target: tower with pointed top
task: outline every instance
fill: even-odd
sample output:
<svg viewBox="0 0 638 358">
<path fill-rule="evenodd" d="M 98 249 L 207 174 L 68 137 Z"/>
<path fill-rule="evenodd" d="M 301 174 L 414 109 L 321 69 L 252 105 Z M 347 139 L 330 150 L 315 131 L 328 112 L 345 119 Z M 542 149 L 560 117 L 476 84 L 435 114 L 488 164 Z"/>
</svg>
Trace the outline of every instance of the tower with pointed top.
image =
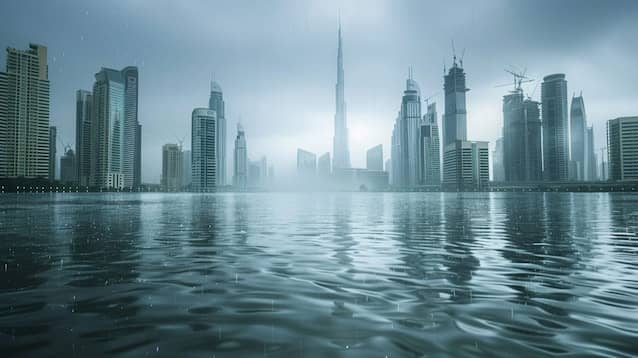
<svg viewBox="0 0 638 358">
<path fill-rule="evenodd" d="M 334 122 L 333 155 L 333 169 L 350 168 L 350 161 L 348 141 L 348 132 L 346 116 L 346 105 L 344 97 L 344 77 L 343 60 L 342 43 L 341 24 L 339 21 L 338 40 L 337 69 L 336 98 L 336 110 Z"/>
<path fill-rule="evenodd" d="M 211 85 L 209 103 L 209 109 L 216 112 L 216 132 L 217 136 L 216 140 L 217 162 L 217 185 L 222 186 L 226 185 L 226 160 L 227 156 L 226 151 L 226 131 L 225 106 L 222 89 L 218 82 L 211 80 Z"/>
</svg>

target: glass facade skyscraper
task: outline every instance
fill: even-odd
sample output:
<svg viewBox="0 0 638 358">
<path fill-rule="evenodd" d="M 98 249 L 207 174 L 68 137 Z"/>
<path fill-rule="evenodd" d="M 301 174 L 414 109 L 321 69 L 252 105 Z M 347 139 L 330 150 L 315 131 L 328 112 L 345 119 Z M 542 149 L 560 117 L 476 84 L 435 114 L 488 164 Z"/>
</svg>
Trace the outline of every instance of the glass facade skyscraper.
<svg viewBox="0 0 638 358">
<path fill-rule="evenodd" d="M 550 181 L 564 181 L 568 179 L 569 145 L 567 109 L 567 82 L 564 74 L 555 74 L 544 77 L 541 88 L 543 147 L 543 153 L 544 179 Z"/>
<path fill-rule="evenodd" d="M 226 185 L 226 179 L 227 175 L 226 162 L 227 157 L 226 150 L 226 129 L 225 106 L 222 89 L 220 85 L 215 81 L 211 81 L 211 89 L 209 101 L 209 109 L 215 111 L 217 124 L 216 132 L 217 138 L 216 137 L 217 157 L 217 185 L 221 186 Z"/>
</svg>

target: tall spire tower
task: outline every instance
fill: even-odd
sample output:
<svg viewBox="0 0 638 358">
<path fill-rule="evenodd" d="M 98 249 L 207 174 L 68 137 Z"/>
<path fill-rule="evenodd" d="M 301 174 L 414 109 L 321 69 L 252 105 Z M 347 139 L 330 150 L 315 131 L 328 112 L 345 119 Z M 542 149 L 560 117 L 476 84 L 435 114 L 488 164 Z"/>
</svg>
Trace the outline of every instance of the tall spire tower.
<svg viewBox="0 0 638 358">
<path fill-rule="evenodd" d="M 334 124 L 335 131 L 333 141 L 333 169 L 350 168 L 350 160 L 348 142 L 348 131 L 346 117 L 346 105 L 344 97 L 344 78 L 343 59 L 342 46 L 341 23 L 339 19 L 338 42 L 337 69 L 336 98 L 336 110 Z"/>
</svg>

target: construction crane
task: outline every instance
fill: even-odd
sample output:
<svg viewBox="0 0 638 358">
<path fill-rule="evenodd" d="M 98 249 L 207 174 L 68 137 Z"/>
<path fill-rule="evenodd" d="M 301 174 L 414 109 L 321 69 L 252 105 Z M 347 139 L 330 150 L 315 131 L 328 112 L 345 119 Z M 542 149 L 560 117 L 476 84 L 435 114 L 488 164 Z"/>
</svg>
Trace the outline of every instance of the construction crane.
<svg viewBox="0 0 638 358">
<path fill-rule="evenodd" d="M 185 136 L 182 136 L 181 140 L 179 137 L 175 136 L 176 139 L 179 145 L 180 152 L 181 150 L 182 152 L 183 143 L 185 139 Z"/>
<path fill-rule="evenodd" d="M 526 70 L 522 71 L 516 71 L 505 69 L 504 71 L 514 76 L 514 92 L 521 92 L 522 88 L 521 87 L 522 83 L 534 82 L 534 80 L 526 76 Z M 502 87 L 511 85 L 511 83 L 507 83 L 509 84 L 503 84 L 495 86 L 496 87 Z"/>
</svg>

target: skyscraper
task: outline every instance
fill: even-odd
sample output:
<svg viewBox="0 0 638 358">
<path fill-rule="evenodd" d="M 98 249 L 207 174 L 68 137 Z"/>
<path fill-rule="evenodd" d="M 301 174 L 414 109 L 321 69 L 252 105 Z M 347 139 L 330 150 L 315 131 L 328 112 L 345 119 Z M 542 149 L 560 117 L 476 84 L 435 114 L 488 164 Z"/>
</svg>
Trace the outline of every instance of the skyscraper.
<svg viewBox="0 0 638 358">
<path fill-rule="evenodd" d="M 54 126 L 49 126 L 49 160 L 48 177 L 50 181 L 54 181 L 56 177 L 56 161 L 57 151 L 56 147 L 57 141 L 57 128 Z"/>
<path fill-rule="evenodd" d="M 216 141 L 217 137 L 216 132 L 217 127 L 216 118 L 216 112 L 207 108 L 195 108 L 192 113 L 192 147 L 191 151 L 192 155 L 192 190 L 199 192 L 209 192 L 214 191 L 217 183 L 217 150 Z"/>
<path fill-rule="evenodd" d="M 88 185 L 104 188 L 132 188 L 136 182 L 140 182 L 140 173 L 136 175 L 139 170 L 141 155 L 141 127 L 138 122 L 138 73 L 136 67 L 129 66 L 120 71 L 107 68 L 103 68 L 96 74 L 92 97 L 93 101 L 90 113 L 91 139 L 91 177 Z"/>
<path fill-rule="evenodd" d="M 440 151 L 440 144 L 437 118 L 436 103 L 432 103 L 427 106 L 427 112 L 424 116 L 420 127 L 419 144 L 419 167 L 420 169 L 419 178 L 420 183 L 426 185 L 436 185 L 440 184 L 441 178 Z"/>
<path fill-rule="evenodd" d="M 241 125 L 239 123 L 237 126 L 237 133 L 235 141 L 234 156 L 234 161 L 233 184 L 236 188 L 241 189 L 245 189 L 247 185 L 248 168 L 247 147 L 245 135 L 244 131 Z"/>
<path fill-rule="evenodd" d="M 470 90 L 466 86 L 466 76 L 461 63 L 459 67 L 456 61 L 456 57 L 454 57 L 453 65 L 449 70 L 447 75 L 444 76 L 445 112 L 444 112 L 442 124 L 443 134 L 443 147 L 446 147 L 457 140 L 467 140 L 467 121 L 466 98 L 466 92 Z"/>
<path fill-rule="evenodd" d="M 401 105 L 395 125 L 393 133 L 392 167 L 393 169 L 393 185 L 399 187 L 412 187 L 418 185 L 420 168 L 419 161 L 419 141 L 421 116 L 420 90 L 416 81 L 412 79 L 411 69 L 406 84 L 406 88 L 403 94 Z"/>
<path fill-rule="evenodd" d="M 615 181 L 638 180 L 638 116 L 633 117 L 621 117 L 607 121 L 607 143 L 608 149 L 609 179 Z"/>
<path fill-rule="evenodd" d="M 191 184 L 191 180 L 192 174 L 191 164 L 192 158 L 190 150 L 182 150 L 182 181 L 181 186 L 183 190 L 187 189 Z"/>
<path fill-rule="evenodd" d="M 598 179 L 597 172 L 597 158 L 595 152 L 595 147 L 593 125 L 587 128 L 586 132 L 585 159 L 585 163 L 584 167 L 585 175 L 584 179 L 588 181 L 594 181 Z"/>
<path fill-rule="evenodd" d="M 503 97 L 503 127 L 502 160 L 504 180 L 510 182 L 538 181 L 542 179 L 542 152 L 541 125 L 539 103 L 525 98 L 521 88 L 517 87 L 514 91 Z M 496 181 L 499 174 L 495 172 L 494 177 Z"/>
<path fill-rule="evenodd" d="M 503 161 L 504 161 L 503 144 L 503 137 L 496 139 L 495 145 L 495 149 L 492 153 L 492 163 L 493 181 L 498 182 L 505 181 L 505 173 Z"/>
<path fill-rule="evenodd" d="M 96 80 L 93 87 L 93 109 L 92 130 L 96 140 L 92 152 L 94 164 L 94 170 L 92 174 L 91 186 L 103 188 L 124 188 L 124 174 L 122 166 L 122 154 L 124 143 L 124 87 L 121 72 L 103 67 L 95 76 Z"/>
<path fill-rule="evenodd" d="M 180 190 L 182 182 L 182 154 L 181 147 L 177 144 L 165 144 L 162 148 L 162 167 L 161 184 L 162 190 L 172 192 Z"/>
<path fill-rule="evenodd" d="M 567 82 L 564 74 L 553 74 L 545 77 L 541 86 L 543 149 L 544 179 L 551 181 L 564 181 L 568 179 L 569 144 L 568 139 L 567 104 Z"/>
<path fill-rule="evenodd" d="M 7 48 L 6 61 L 6 72 L 0 72 L 0 177 L 48 178 L 49 174 L 49 119 L 50 85 L 48 78 L 47 47 L 30 43 L 28 50 L 19 50 L 12 48 Z"/>
<path fill-rule="evenodd" d="M 571 151 L 571 166 L 573 169 L 570 178 L 572 180 L 577 180 L 581 181 L 585 179 L 586 151 L 587 142 L 586 137 L 587 133 L 587 122 L 584 102 L 582 94 L 579 96 L 573 96 L 572 98 L 570 114 L 570 129 Z"/>
<path fill-rule="evenodd" d="M 300 179 L 314 181 L 316 174 L 316 166 L 317 168 L 316 156 L 314 153 L 301 149 L 297 149 L 297 173 Z M 307 184 L 308 182 L 303 183 Z"/>
<path fill-rule="evenodd" d="M 134 178 L 133 187 L 137 187 L 141 186 L 142 181 L 141 172 L 141 165 L 142 157 L 141 153 L 142 143 L 142 128 L 141 124 L 138 123 L 136 133 L 135 153 L 134 166 L 134 172 L 133 174 Z"/>
<path fill-rule="evenodd" d="M 70 185 L 77 184 L 77 180 L 76 157 L 74 152 L 70 147 L 66 149 L 64 155 L 60 159 L 60 180 L 63 184 Z"/>
<path fill-rule="evenodd" d="M 138 139 L 138 131 L 141 131 L 141 127 L 138 122 L 138 68 L 133 66 L 127 66 L 121 72 L 121 77 L 124 87 L 124 115 L 122 129 L 123 129 L 122 138 L 122 149 L 121 153 L 123 181 L 124 187 L 129 188 L 134 187 L 136 182 L 139 182 L 139 178 L 136 178 L 136 169 L 141 149 Z"/>
<path fill-rule="evenodd" d="M 216 131 L 217 135 L 216 142 L 217 140 L 217 161 L 218 165 L 217 176 L 217 184 L 220 186 L 226 185 L 226 179 L 227 175 L 226 166 L 226 129 L 225 108 L 225 104 L 223 98 L 223 94 L 221 86 L 215 81 L 211 81 L 211 91 L 209 101 L 209 109 L 216 111 L 217 125 Z"/>
<path fill-rule="evenodd" d="M 333 153 L 333 168 L 337 169 L 350 168 L 350 161 L 348 141 L 348 132 L 346 116 L 346 105 L 344 97 L 344 80 L 343 57 L 342 47 L 341 24 L 339 24 L 338 37 L 337 71 L 336 96 L 336 110 L 334 124 Z"/>
<path fill-rule="evenodd" d="M 383 171 L 383 148 L 381 144 L 379 144 L 367 150 L 366 155 L 366 168 L 369 170 L 379 171 Z"/>
<path fill-rule="evenodd" d="M 76 176 L 79 185 L 84 186 L 88 186 L 91 173 L 91 159 L 92 137 L 91 127 L 92 105 L 93 97 L 91 91 L 79 90 L 76 93 L 76 153 L 76 167 L 77 171 Z"/>
</svg>

